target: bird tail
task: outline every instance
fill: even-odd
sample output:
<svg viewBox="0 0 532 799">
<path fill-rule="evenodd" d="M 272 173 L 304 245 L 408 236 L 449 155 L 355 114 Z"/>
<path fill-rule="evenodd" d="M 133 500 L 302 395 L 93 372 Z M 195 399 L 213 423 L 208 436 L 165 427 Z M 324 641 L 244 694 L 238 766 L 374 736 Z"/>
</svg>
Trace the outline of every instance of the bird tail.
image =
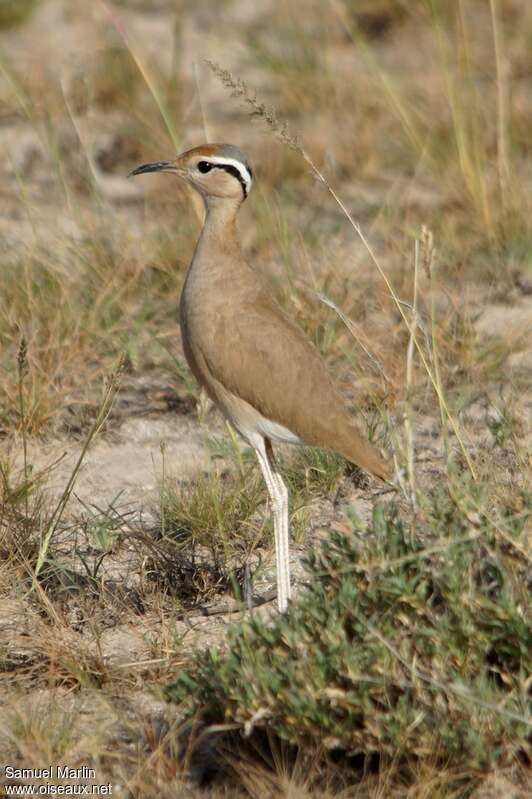
<svg viewBox="0 0 532 799">
<path fill-rule="evenodd" d="M 335 449 L 348 460 L 367 471 L 385 481 L 389 481 L 393 475 L 393 471 L 391 463 L 383 458 L 369 442 L 354 426 L 350 425 L 349 429 L 345 431 L 341 441 Z"/>
</svg>

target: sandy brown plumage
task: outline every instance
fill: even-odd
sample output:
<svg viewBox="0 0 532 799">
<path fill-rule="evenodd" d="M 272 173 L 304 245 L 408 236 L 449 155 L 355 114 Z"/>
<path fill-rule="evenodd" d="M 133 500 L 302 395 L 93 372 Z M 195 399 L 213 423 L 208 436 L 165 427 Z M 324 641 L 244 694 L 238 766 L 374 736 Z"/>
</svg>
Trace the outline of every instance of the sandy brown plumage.
<svg viewBox="0 0 532 799">
<path fill-rule="evenodd" d="M 245 261 L 233 226 L 221 251 L 215 236 L 204 230 L 184 286 L 181 302 L 181 325 L 185 351 L 196 377 L 229 416 L 233 415 L 217 390 L 217 383 L 255 408 L 261 415 L 286 427 L 305 443 L 335 450 L 349 460 L 381 478 L 390 476 L 389 466 L 356 427 L 318 351 L 298 327 L 285 314 L 272 297 L 264 282 Z M 194 275 L 196 258 L 208 265 Z M 230 301 L 227 296 L 228 285 L 231 289 Z"/>
</svg>

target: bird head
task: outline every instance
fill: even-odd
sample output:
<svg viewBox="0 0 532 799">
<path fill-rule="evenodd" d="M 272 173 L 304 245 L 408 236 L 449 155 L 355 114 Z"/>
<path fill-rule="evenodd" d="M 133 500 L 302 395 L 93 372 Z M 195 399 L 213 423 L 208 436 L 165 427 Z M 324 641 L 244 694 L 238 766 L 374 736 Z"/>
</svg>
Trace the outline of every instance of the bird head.
<svg viewBox="0 0 532 799">
<path fill-rule="evenodd" d="M 130 177 L 150 172 L 171 172 L 195 188 L 207 201 L 211 198 L 231 199 L 241 202 L 247 198 L 252 182 L 252 170 L 241 150 L 233 145 L 225 144 L 205 144 L 186 151 L 171 161 L 160 161 L 144 164 L 131 171 Z"/>
</svg>

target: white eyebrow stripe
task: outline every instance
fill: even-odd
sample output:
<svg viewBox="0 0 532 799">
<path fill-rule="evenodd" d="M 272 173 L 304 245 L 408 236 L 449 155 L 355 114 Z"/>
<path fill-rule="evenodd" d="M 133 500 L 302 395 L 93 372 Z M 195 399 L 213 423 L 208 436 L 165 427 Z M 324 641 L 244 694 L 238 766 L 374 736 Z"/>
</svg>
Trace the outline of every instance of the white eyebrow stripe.
<svg viewBox="0 0 532 799">
<path fill-rule="evenodd" d="M 248 193 L 252 182 L 252 178 L 247 168 L 241 161 L 225 157 L 213 156 L 208 156 L 204 159 L 214 164 L 215 164 L 232 166 L 238 170 L 246 186 L 246 190 Z"/>
</svg>

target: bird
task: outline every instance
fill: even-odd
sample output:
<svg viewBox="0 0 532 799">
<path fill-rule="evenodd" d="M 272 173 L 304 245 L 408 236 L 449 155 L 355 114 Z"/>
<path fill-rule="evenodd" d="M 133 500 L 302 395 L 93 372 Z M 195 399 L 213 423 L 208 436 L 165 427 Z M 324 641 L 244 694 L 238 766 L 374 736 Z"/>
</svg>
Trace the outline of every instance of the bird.
<svg viewBox="0 0 532 799">
<path fill-rule="evenodd" d="M 292 594 L 289 557 L 289 515 L 288 492 L 274 455 L 273 443 L 305 444 L 333 450 L 351 462 L 387 482 L 391 475 L 390 465 L 358 429 L 318 350 L 278 304 L 267 281 L 249 265 L 241 249 L 236 222 L 239 209 L 250 193 L 254 173 L 244 153 L 232 144 L 209 143 L 189 149 L 173 159 L 142 164 L 130 172 L 130 177 L 155 172 L 172 173 L 200 194 L 205 208 L 204 223 L 183 283 L 179 306 L 179 315 L 184 353 L 193 375 L 233 427 L 254 450 L 267 487 L 273 516 L 277 578 L 277 607 L 282 614 L 287 610 Z"/>
</svg>

